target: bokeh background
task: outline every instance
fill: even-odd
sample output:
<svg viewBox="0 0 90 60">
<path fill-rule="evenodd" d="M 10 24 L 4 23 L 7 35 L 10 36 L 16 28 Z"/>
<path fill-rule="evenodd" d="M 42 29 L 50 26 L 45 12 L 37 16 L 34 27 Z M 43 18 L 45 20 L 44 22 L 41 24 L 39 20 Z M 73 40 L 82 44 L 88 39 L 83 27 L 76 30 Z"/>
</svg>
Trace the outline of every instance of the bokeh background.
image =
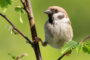
<svg viewBox="0 0 90 60">
<path fill-rule="evenodd" d="M 74 33 L 74 38 L 72 39 L 78 42 L 86 36 L 90 34 L 90 0 L 31 0 L 34 16 L 37 30 L 37 33 L 40 38 L 44 40 L 44 24 L 47 19 L 47 18 L 46 14 L 43 13 L 45 9 L 46 10 L 49 6 L 60 6 L 64 8 L 68 13 L 70 20 L 71 20 Z M 24 53 L 28 53 L 28 56 L 23 58 L 22 60 L 34 60 L 36 59 L 35 56 L 34 52 L 31 46 L 25 42 L 25 39 L 18 34 L 19 35 L 11 34 L 10 31 L 8 29 L 9 25 L 10 26 L 0 15 L 0 60 L 12 60 L 11 56 L 8 55 L 8 53 L 11 53 L 16 56 L 21 54 Z M 15 0 L 15 2 L 14 0 L 10 6 L 8 6 L 6 13 L 5 11 L 4 13 L 2 8 L 0 8 L 0 12 L 1 12 L 7 16 L 15 25 L 18 29 L 19 29 L 26 35 L 31 39 L 31 35 L 28 21 L 27 16 L 26 14 L 22 14 L 23 22 L 25 23 L 21 24 L 19 20 L 20 16 L 20 12 L 16 12 L 14 8 L 16 7 L 14 6 L 21 5 L 20 1 L 19 0 Z M 49 45 L 46 47 L 42 47 L 40 43 L 40 47 L 42 58 L 44 60 L 57 60 L 57 58 L 61 55 L 60 50 L 58 50 L 49 46 Z M 90 60 L 90 55 L 86 53 L 83 53 L 82 51 L 78 54 L 77 55 L 76 51 L 73 51 L 71 55 L 68 57 L 64 57 L 63 60 Z"/>
</svg>

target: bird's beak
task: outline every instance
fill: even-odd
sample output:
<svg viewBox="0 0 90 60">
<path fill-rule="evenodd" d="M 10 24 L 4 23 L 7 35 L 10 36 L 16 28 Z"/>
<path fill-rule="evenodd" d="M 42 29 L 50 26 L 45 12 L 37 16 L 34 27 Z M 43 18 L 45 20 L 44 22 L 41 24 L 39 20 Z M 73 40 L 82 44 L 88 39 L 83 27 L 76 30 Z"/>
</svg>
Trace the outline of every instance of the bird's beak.
<svg viewBox="0 0 90 60">
<path fill-rule="evenodd" d="M 51 10 L 47 10 L 43 12 L 47 14 L 52 14 L 52 11 Z"/>
</svg>

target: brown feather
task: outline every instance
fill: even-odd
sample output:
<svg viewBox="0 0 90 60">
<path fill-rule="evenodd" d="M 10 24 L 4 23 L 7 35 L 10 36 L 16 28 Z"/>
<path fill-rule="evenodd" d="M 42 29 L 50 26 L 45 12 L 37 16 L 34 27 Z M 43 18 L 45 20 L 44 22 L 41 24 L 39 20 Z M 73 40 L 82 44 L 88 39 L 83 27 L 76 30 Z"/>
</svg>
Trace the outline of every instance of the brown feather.
<svg viewBox="0 0 90 60">
<path fill-rule="evenodd" d="M 67 13 L 62 7 L 56 6 L 52 6 L 47 9 L 55 9 L 59 11 L 60 12 L 61 12 L 65 13 L 66 17 L 67 18 L 68 18 L 68 14 Z"/>
</svg>

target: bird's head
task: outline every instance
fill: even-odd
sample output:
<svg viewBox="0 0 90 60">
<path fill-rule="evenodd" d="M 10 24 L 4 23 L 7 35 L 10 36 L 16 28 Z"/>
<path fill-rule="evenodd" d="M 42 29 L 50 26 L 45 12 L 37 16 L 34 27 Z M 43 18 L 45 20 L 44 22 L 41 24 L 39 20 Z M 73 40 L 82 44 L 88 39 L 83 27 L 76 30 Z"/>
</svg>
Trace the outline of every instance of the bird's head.
<svg viewBox="0 0 90 60">
<path fill-rule="evenodd" d="M 48 13 L 49 22 L 52 23 L 53 23 L 53 20 L 62 20 L 64 18 L 68 18 L 68 15 L 66 11 L 62 8 L 57 6 L 52 6 L 48 8 L 45 12 L 47 15 Z"/>
</svg>

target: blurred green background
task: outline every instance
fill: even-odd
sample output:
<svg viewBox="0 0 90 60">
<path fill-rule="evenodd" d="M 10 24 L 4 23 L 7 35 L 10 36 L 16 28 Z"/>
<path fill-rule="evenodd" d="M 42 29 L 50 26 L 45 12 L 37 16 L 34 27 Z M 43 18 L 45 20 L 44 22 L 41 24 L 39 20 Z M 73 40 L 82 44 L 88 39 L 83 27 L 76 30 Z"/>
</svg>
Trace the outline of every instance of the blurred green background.
<svg viewBox="0 0 90 60">
<path fill-rule="evenodd" d="M 40 38 L 44 40 L 44 24 L 47 19 L 47 15 L 42 12 L 47 9 L 50 6 L 60 6 L 64 8 L 68 13 L 70 20 L 71 20 L 74 33 L 74 37 L 73 40 L 78 41 L 79 41 L 85 37 L 86 36 L 90 34 L 90 0 L 31 0 L 34 16 L 37 30 L 37 33 Z M 29 44 L 26 44 L 25 39 L 18 34 L 19 35 L 11 34 L 9 30 L 8 32 L 8 27 L 10 26 L 0 15 L 0 60 L 12 60 L 12 59 L 9 55 L 8 57 L 8 53 L 11 53 L 16 56 L 21 54 L 24 53 L 28 53 L 29 56 L 23 58 L 22 60 L 34 60 L 36 59 L 34 53 L 33 49 L 32 48 Z M 14 6 L 21 5 L 20 1 L 19 0 L 15 0 L 15 2 L 14 0 L 10 6 L 9 5 L 6 12 L 4 13 L 2 8 L 0 8 L 0 12 L 1 12 L 7 16 L 15 25 L 18 29 L 19 29 L 26 35 L 31 39 L 31 35 L 28 21 L 27 16 L 26 14 L 22 14 L 23 22 L 25 23 L 21 24 L 19 20 L 20 16 L 20 12 L 16 12 L 14 8 L 16 7 Z M 40 43 L 40 47 L 42 58 L 44 60 L 57 60 L 57 58 L 61 55 L 60 50 L 58 50 L 49 46 L 49 45 L 46 47 L 42 47 Z M 90 60 L 90 55 L 86 53 L 82 53 L 82 52 L 78 54 L 77 55 L 76 51 L 72 51 L 74 52 L 68 57 L 64 57 L 63 60 Z"/>
</svg>

